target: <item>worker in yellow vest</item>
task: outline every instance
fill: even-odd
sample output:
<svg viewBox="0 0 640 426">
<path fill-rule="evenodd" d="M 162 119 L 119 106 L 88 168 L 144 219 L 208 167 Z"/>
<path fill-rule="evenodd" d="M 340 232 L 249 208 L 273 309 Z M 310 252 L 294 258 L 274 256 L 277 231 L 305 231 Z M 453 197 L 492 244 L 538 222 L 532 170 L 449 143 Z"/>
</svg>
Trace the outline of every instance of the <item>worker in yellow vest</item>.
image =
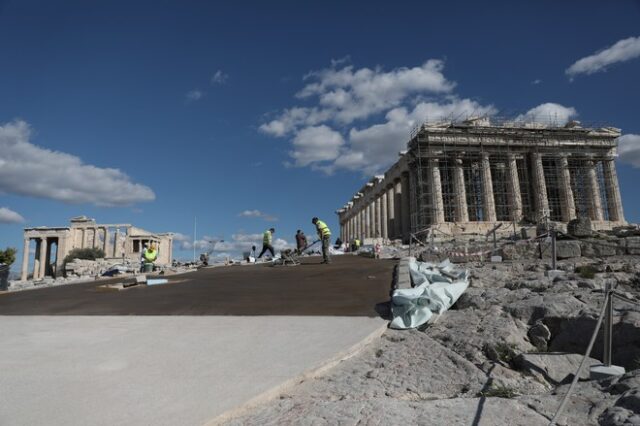
<svg viewBox="0 0 640 426">
<path fill-rule="evenodd" d="M 324 222 L 320 220 L 316 217 L 312 218 L 312 222 L 316 227 L 317 233 L 322 242 L 323 264 L 327 264 L 331 263 L 329 255 L 329 250 L 331 234 L 329 227 Z"/>
<path fill-rule="evenodd" d="M 149 272 L 153 271 L 154 266 L 154 262 L 156 261 L 158 254 L 157 250 L 153 241 L 144 251 L 143 255 L 144 259 L 143 258 L 144 266 L 144 272 Z"/>
<path fill-rule="evenodd" d="M 273 234 L 276 230 L 274 228 L 270 228 L 263 233 L 263 247 L 261 252 L 258 258 L 261 258 L 266 251 L 269 250 L 272 258 L 275 257 L 274 250 L 272 244 Z"/>
</svg>

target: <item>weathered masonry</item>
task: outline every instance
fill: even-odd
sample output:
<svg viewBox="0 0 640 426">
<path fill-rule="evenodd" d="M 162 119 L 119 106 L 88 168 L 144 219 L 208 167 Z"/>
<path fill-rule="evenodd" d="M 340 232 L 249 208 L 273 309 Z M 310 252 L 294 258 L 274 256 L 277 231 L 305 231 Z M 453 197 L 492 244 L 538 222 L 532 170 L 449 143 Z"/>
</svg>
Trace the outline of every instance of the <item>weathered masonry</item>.
<svg viewBox="0 0 640 426">
<path fill-rule="evenodd" d="M 614 159 L 620 130 L 615 128 L 583 128 L 575 120 L 562 127 L 548 126 L 537 123 L 504 123 L 495 126 L 486 117 L 456 123 L 424 124 L 414 131 L 407 146 L 408 150 L 401 152 L 399 160 L 383 175 L 376 176 L 369 181 L 338 211 L 342 240 L 373 238 L 398 239 L 408 242 L 411 234 L 429 229 L 442 235 L 482 234 L 499 223 L 513 225 L 552 223 L 562 229 L 571 220 L 581 216 L 590 218 L 595 229 L 606 230 L 625 223 Z"/>
<path fill-rule="evenodd" d="M 25 228 L 24 233 L 24 245 L 21 280 L 28 280 L 30 260 L 29 251 L 31 240 L 35 240 L 35 253 L 33 263 L 32 279 L 38 280 L 48 276 L 56 277 L 62 274 L 63 262 L 65 257 L 71 250 L 79 248 L 99 248 L 104 251 L 106 258 L 115 258 L 137 260 L 141 258 L 142 251 L 147 244 L 154 243 L 158 249 L 158 264 L 170 264 L 172 259 L 172 247 L 173 233 L 152 233 L 128 224 L 97 224 L 94 219 L 81 216 L 70 219 L 70 227 L 47 227 Z"/>
</svg>

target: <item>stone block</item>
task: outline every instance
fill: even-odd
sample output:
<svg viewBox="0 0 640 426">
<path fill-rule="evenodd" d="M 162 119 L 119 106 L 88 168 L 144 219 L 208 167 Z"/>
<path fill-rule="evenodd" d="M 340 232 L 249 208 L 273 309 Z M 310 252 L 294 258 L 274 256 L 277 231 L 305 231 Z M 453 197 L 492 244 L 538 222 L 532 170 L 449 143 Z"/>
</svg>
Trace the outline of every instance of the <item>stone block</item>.
<svg viewBox="0 0 640 426">
<path fill-rule="evenodd" d="M 490 260 L 491 260 L 492 263 L 501 263 L 503 259 L 502 260 L 502 256 L 498 255 L 493 255 Z"/>
<path fill-rule="evenodd" d="M 536 228 L 534 227 L 522 227 L 520 233 L 521 231 L 521 238 L 524 239 L 530 239 L 536 237 Z"/>
<path fill-rule="evenodd" d="M 581 217 L 576 219 L 571 220 L 567 225 L 567 233 L 572 236 L 577 237 L 588 237 L 592 235 L 592 226 L 590 218 Z"/>
<path fill-rule="evenodd" d="M 549 383 L 553 385 L 557 385 L 567 383 L 571 381 L 582 360 L 583 355 L 579 354 L 555 352 L 547 352 L 543 353 L 524 353 L 517 356 L 514 361 L 517 368 Z M 600 361 L 592 358 L 587 358 L 587 366 L 600 365 Z M 584 368 L 580 375 L 580 379 L 589 379 L 589 371 Z"/>
<path fill-rule="evenodd" d="M 627 237 L 625 239 L 626 253 L 629 254 L 633 255 L 640 254 L 640 237 Z"/>
<path fill-rule="evenodd" d="M 580 241 L 580 245 L 582 252 L 582 256 L 589 257 L 601 257 L 614 256 L 618 254 L 624 254 L 624 250 L 618 246 L 617 242 L 602 240 L 590 239 Z"/>
<path fill-rule="evenodd" d="M 550 280 L 554 281 L 557 278 L 561 278 L 565 277 L 565 271 L 557 270 L 549 270 L 545 272 L 545 276 L 547 276 Z"/>
<path fill-rule="evenodd" d="M 582 254 L 580 241 L 561 240 L 556 242 L 557 256 L 558 259 L 562 259 L 580 257 Z"/>
</svg>

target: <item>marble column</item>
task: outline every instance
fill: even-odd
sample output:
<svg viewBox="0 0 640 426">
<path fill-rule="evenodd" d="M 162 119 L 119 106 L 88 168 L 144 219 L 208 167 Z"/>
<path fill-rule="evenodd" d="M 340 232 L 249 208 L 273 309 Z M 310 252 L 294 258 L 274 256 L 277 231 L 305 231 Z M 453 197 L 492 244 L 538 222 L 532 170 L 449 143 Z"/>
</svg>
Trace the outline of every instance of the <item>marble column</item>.
<svg viewBox="0 0 640 426">
<path fill-rule="evenodd" d="M 351 239 L 357 238 L 357 219 L 358 215 L 355 211 L 356 207 L 354 206 L 352 211 L 351 228 Z"/>
<path fill-rule="evenodd" d="M 115 229 L 114 240 L 114 244 L 113 257 L 120 257 L 120 252 L 119 248 L 120 240 L 119 228 L 117 228 Z"/>
<path fill-rule="evenodd" d="M 491 172 L 489 155 L 485 153 L 482 156 L 482 176 L 483 198 L 483 220 L 489 222 L 493 222 L 497 221 L 494 195 Z"/>
<path fill-rule="evenodd" d="M 32 279 L 35 280 L 39 279 L 40 269 L 40 263 L 42 258 L 40 256 L 41 252 L 42 240 L 41 238 L 36 238 L 36 245 L 35 250 L 34 263 Z"/>
<path fill-rule="evenodd" d="M 369 214 L 370 226 L 369 237 L 373 239 L 376 235 L 375 214 L 375 200 L 371 200 L 369 203 Z"/>
<path fill-rule="evenodd" d="M 46 269 L 47 261 L 46 257 L 48 246 L 48 241 L 46 237 L 41 239 L 40 252 L 39 276 L 39 279 L 43 279 L 45 277 L 46 273 Z"/>
<path fill-rule="evenodd" d="M 444 207 L 441 179 L 439 164 L 439 160 L 432 157 L 429 161 L 429 166 L 431 178 L 430 182 L 432 203 L 432 223 L 436 224 L 445 222 Z"/>
<path fill-rule="evenodd" d="M 375 231 L 374 235 L 377 239 L 378 238 L 382 237 L 381 216 L 381 200 L 379 196 L 378 195 L 375 199 Z"/>
<path fill-rule="evenodd" d="M 587 174 L 587 179 L 590 195 L 590 199 L 589 212 L 591 220 L 598 221 L 602 221 L 603 217 L 602 204 L 595 162 L 591 160 L 587 160 L 585 163 Z"/>
<path fill-rule="evenodd" d="M 560 155 L 557 160 L 558 178 L 562 219 L 565 223 L 576 218 L 576 212 L 575 203 L 570 181 L 570 173 L 568 163 L 567 155 Z"/>
<path fill-rule="evenodd" d="M 402 184 L 400 178 L 394 182 L 395 189 L 394 190 L 395 215 L 394 238 L 397 239 L 402 239 L 403 235 L 402 234 L 403 225 L 402 224 L 403 220 L 402 205 Z"/>
<path fill-rule="evenodd" d="M 395 202 L 394 185 L 388 186 L 386 191 L 387 195 L 387 228 L 388 238 L 393 239 L 395 238 L 394 228 L 395 226 Z"/>
<path fill-rule="evenodd" d="M 520 183 L 518 173 L 516 156 L 513 154 L 508 154 L 507 169 L 508 176 L 507 185 L 507 197 L 511 212 L 511 219 L 517 223 L 522 220 L 523 212 Z"/>
<path fill-rule="evenodd" d="M 603 168 L 606 194 L 608 205 L 609 221 L 617 221 L 624 222 L 624 215 L 620 192 L 615 163 L 613 158 L 608 158 L 603 161 Z"/>
<path fill-rule="evenodd" d="M 371 206 L 368 202 L 364 210 L 364 221 L 365 225 L 364 236 L 366 238 L 370 238 L 371 234 Z"/>
<path fill-rule="evenodd" d="M 546 188 L 542 159 L 542 155 L 539 153 L 532 153 L 533 167 L 533 192 L 535 201 L 537 220 L 541 223 L 544 219 L 544 218 L 549 216 L 549 206 Z"/>
<path fill-rule="evenodd" d="M 405 172 L 401 176 L 402 195 L 401 199 L 402 209 L 402 235 L 403 241 L 408 242 L 410 239 L 411 226 L 410 207 L 410 191 L 409 174 Z"/>
<path fill-rule="evenodd" d="M 469 220 L 466 193 L 466 189 L 464 177 L 463 160 L 457 157 L 454 161 L 454 171 L 453 176 L 455 195 L 455 220 L 458 222 L 468 222 Z"/>
<path fill-rule="evenodd" d="M 351 211 L 350 226 L 349 225 L 350 235 L 349 237 L 351 241 L 352 240 L 356 237 L 356 217 L 354 214 L 353 208 Z"/>
<path fill-rule="evenodd" d="M 388 218 L 387 220 L 388 212 L 387 192 L 386 188 L 380 197 L 380 209 L 381 217 L 380 215 L 381 232 L 381 236 L 384 240 L 389 238 L 388 233 Z"/>
<path fill-rule="evenodd" d="M 29 237 L 24 239 L 23 252 L 22 264 L 21 273 L 21 281 L 25 281 L 29 278 L 28 277 L 29 253 L 29 245 L 30 241 Z"/>
<path fill-rule="evenodd" d="M 105 256 L 105 257 L 109 257 L 110 255 L 109 256 L 110 249 L 109 251 L 110 246 L 109 235 L 109 228 L 107 227 L 103 227 L 104 231 L 103 252 L 104 250 Z"/>
</svg>

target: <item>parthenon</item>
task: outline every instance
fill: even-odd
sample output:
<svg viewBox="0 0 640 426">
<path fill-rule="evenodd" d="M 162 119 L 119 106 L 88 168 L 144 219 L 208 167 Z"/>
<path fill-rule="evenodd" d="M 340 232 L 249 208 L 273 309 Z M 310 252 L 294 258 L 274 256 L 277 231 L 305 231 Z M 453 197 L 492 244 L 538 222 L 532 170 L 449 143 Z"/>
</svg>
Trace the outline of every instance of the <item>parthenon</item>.
<svg viewBox="0 0 640 426">
<path fill-rule="evenodd" d="M 610 127 L 584 128 L 576 120 L 560 126 L 531 123 L 501 122 L 498 126 L 485 117 L 457 122 L 424 124 L 413 130 L 406 151 L 399 152 L 400 158 L 384 174 L 373 177 L 338 212 L 342 240 L 373 238 L 397 239 L 407 243 L 411 234 L 429 229 L 451 236 L 485 233 L 500 222 L 515 226 L 527 224 L 552 224 L 560 229 L 577 217 L 589 217 L 595 230 L 604 230 L 626 224 L 615 166 L 616 150 L 620 129 Z"/>
<path fill-rule="evenodd" d="M 95 220 L 82 216 L 71 218 L 69 227 L 46 227 L 24 228 L 24 243 L 21 280 L 28 280 L 30 263 L 29 248 L 31 240 L 35 240 L 35 255 L 33 261 L 33 267 L 32 280 L 39 280 L 47 276 L 57 277 L 61 276 L 65 256 L 72 250 L 78 248 L 99 248 L 103 250 L 106 258 L 115 258 L 136 260 L 140 259 L 143 247 L 150 243 L 155 243 L 158 249 L 157 264 L 171 264 L 172 255 L 173 233 L 152 233 L 128 224 L 97 224 Z"/>
</svg>

